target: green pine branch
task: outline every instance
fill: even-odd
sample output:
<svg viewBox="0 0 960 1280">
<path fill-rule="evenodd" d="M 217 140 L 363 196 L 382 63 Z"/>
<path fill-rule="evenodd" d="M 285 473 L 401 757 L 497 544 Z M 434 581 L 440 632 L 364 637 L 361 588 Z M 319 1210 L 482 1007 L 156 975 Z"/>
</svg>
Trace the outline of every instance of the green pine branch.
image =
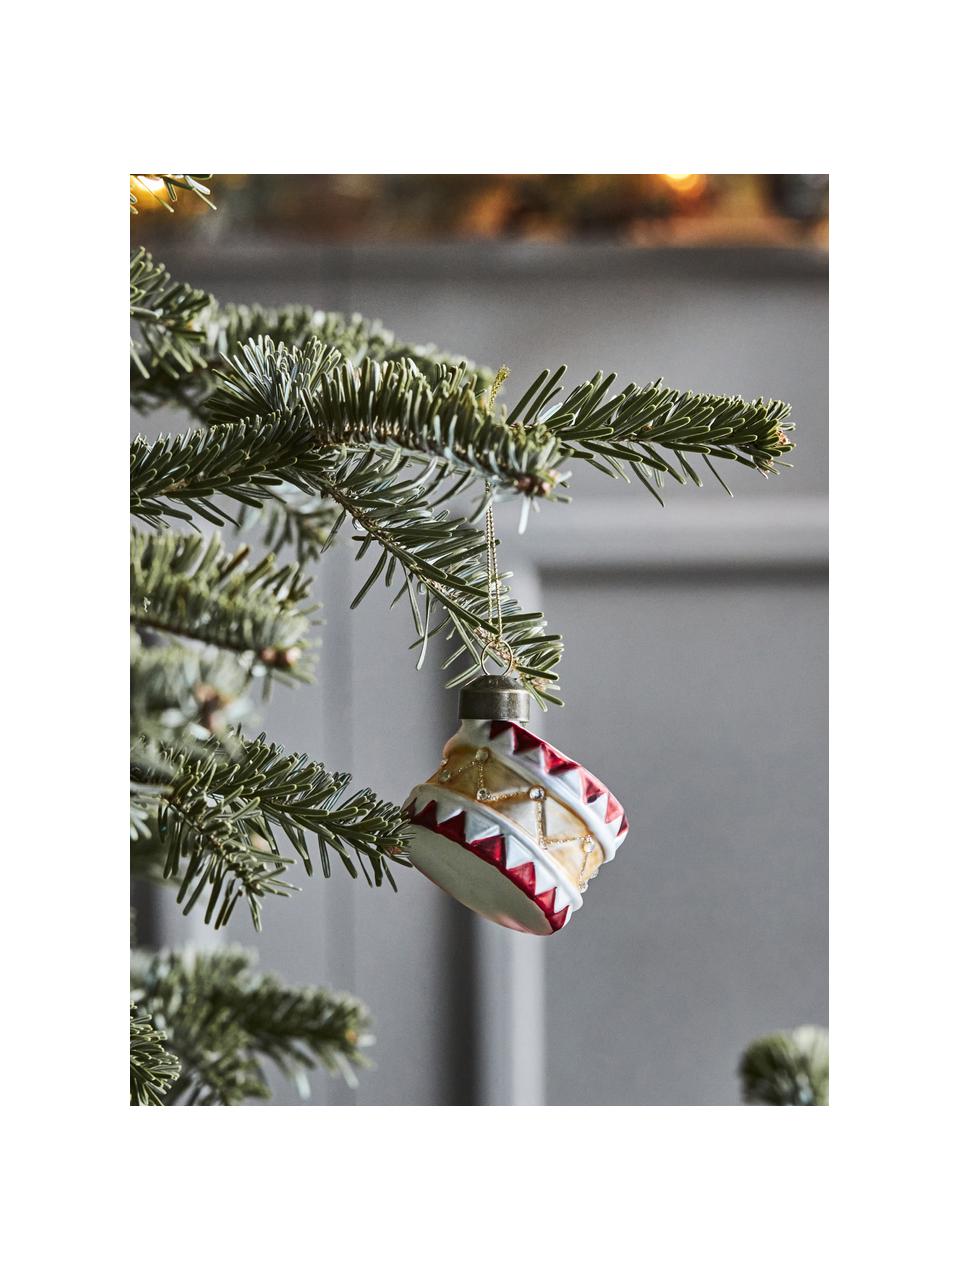
<svg viewBox="0 0 960 1280">
<path fill-rule="evenodd" d="M 308 874 L 314 873 L 307 835 L 315 837 L 323 876 L 331 875 L 331 853 L 337 855 L 353 879 L 361 872 L 370 884 L 380 885 L 386 880 L 396 888 L 388 861 L 407 865 L 403 856 L 405 819 L 397 806 L 381 800 L 367 787 L 346 796 L 350 774 L 333 772 L 301 755 L 290 755 L 261 736 L 251 742 L 233 734 L 213 744 L 204 752 L 178 750 L 164 743 L 148 743 L 133 754 L 132 787 L 140 820 L 137 831 L 148 840 L 155 835 L 164 852 L 163 876 L 179 884 L 177 899 L 186 915 L 203 899 L 205 921 L 218 929 L 227 923 L 238 901 L 245 899 L 255 926 L 260 928 L 262 898 L 289 895 L 295 888 L 281 878 L 294 860 L 282 853 L 277 836 L 285 836 Z"/>
<path fill-rule="evenodd" d="M 482 671 L 485 650 L 516 674 L 540 702 L 561 703 L 550 687 L 556 680 L 556 667 L 563 649 L 560 636 L 546 633 L 543 614 L 524 611 L 508 593 L 506 573 L 497 580 L 503 618 L 502 637 L 489 621 L 485 538 L 482 531 L 466 520 L 452 518 L 431 504 L 432 493 L 439 481 L 432 462 L 412 476 L 399 449 L 390 459 L 373 450 L 361 455 L 350 454 L 322 480 L 324 492 L 336 502 L 358 531 L 354 536 L 359 560 L 375 547 L 374 567 L 350 606 L 356 607 L 380 578 L 388 589 L 399 583 L 391 607 L 406 599 L 417 636 L 418 666 L 423 664 L 429 639 L 442 630 L 460 643 L 445 665 L 465 662 L 449 684 L 461 684 Z"/>
<path fill-rule="evenodd" d="M 301 305 L 270 307 L 213 303 L 202 318 L 207 353 L 211 364 L 224 362 L 241 348 L 268 337 L 277 345 L 302 348 L 315 343 L 336 349 L 342 357 L 355 363 L 367 358 L 379 361 L 410 359 L 423 373 L 441 376 L 446 370 L 462 366 L 484 386 L 494 378 L 491 370 L 473 363 L 463 356 L 441 351 L 432 344 L 416 344 L 400 340 L 378 320 L 369 320 L 359 315 L 324 311 Z"/>
<path fill-rule="evenodd" d="M 565 367 L 540 374 L 509 412 L 486 405 L 491 373 L 424 348 L 404 346 L 374 323 L 301 309 L 221 308 L 211 302 L 189 318 L 191 342 L 199 331 L 199 350 L 184 362 L 157 361 L 137 371 L 133 381 L 134 400 L 149 382 L 163 400 L 161 374 L 176 384 L 169 397 L 210 418 L 235 422 L 279 413 L 285 436 L 292 434 L 303 446 L 298 415 L 310 421 L 315 446 L 394 443 L 414 454 L 444 457 L 456 468 L 532 495 L 553 496 L 563 478 L 556 470 L 565 460 L 581 459 L 614 476 L 638 478 L 660 502 L 664 479 L 700 484 L 696 456 L 724 487 L 713 461 L 732 461 L 769 475 L 792 446 L 786 403 L 675 391 L 655 382 L 609 394 L 616 377 L 597 374 L 560 400 Z M 248 466 L 227 476 L 223 463 L 208 474 L 214 492 L 218 483 L 256 483 L 260 459 L 268 470 L 272 462 L 250 433 Z M 299 453 L 279 463 L 294 470 L 310 462 Z M 213 435 L 186 441 L 215 453 Z M 203 386 L 190 392 L 188 375 L 199 376 Z"/>
<path fill-rule="evenodd" d="M 244 697 L 251 680 L 250 662 L 232 653 L 194 647 L 176 642 L 147 644 L 141 635 L 134 630 L 131 634 L 131 740 L 144 738 L 172 743 L 183 747 L 225 732 L 230 718 L 235 721 L 243 717 L 247 707 Z"/>
<path fill-rule="evenodd" d="M 508 420 L 546 423 L 556 435 L 569 458 L 583 459 L 609 474 L 626 478 L 626 467 L 663 503 L 654 486 L 662 487 L 666 476 L 683 485 L 688 479 L 700 487 L 702 481 L 687 455 L 699 456 L 715 478 L 730 493 L 709 459 L 737 462 L 763 474 L 777 473 L 777 462 L 794 447 L 787 433 L 793 431 L 788 403 L 773 400 L 748 402 L 739 397 L 682 392 L 664 388 L 659 381 L 642 386 L 631 383 L 615 396 L 606 395 L 616 376 L 597 374 L 550 408 L 547 403 L 562 390 L 559 384 L 565 370 L 562 366 L 554 375 L 544 370 L 508 415 Z"/>
<path fill-rule="evenodd" d="M 318 557 L 331 542 L 334 529 L 340 520 L 341 510 L 336 503 L 321 494 L 306 493 L 292 485 L 282 484 L 275 489 L 275 496 L 259 505 L 244 507 L 241 512 L 238 527 L 244 534 L 256 529 L 265 548 L 277 555 L 289 545 L 297 562 L 303 565 Z"/>
<path fill-rule="evenodd" d="M 309 1072 L 320 1066 L 355 1085 L 354 1068 L 368 1065 L 361 1051 L 372 1042 L 367 1009 L 355 998 L 314 987 L 290 987 L 272 975 L 253 971 L 255 956 L 239 947 L 211 951 L 163 951 L 154 955 L 135 953 L 132 966 L 132 996 L 140 1012 L 149 1017 L 179 1061 L 181 1073 L 162 1096 L 161 1105 L 238 1105 L 248 1100 L 270 1097 L 264 1066 L 271 1061 L 305 1093 L 309 1093 Z"/>
<path fill-rule="evenodd" d="M 289 896 L 295 888 L 280 877 L 294 860 L 275 852 L 256 811 L 255 797 L 249 801 L 250 816 L 212 785 L 202 760 L 161 747 L 157 751 L 159 763 L 135 755 L 131 767 L 131 791 L 139 811 L 137 823 L 140 835 L 149 837 L 151 821 L 155 821 L 157 837 L 164 857 L 162 877 L 178 885 L 177 900 L 186 915 L 205 897 L 204 921 L 217 929 L 227 924 L 238 901 L 245 900 L 256 929 L 261 927 L 261 900 L 267 896 Z"/>
<path fill-rule="evenodd" d="M 478 527 L 437 508 L 438 492 L 451 474 L 447 462 L 435 460 L 413 471 L 406 467 L 409 457 L 400 447 L 384 445 L 361 453 L 332 447 L 316 449 L 313 432 L 291 390 L 294 408 L 288 415 L 201 429 L 184 436 L 134 443 L 132 487 L 134 510 L 156 521 L 195 513 L 212 488 L 238 501 L 258 505 L 285 483 L 335 505 L 339 513 L 332 525 L 324 522 L 324 538 L 329 541 L 348 516 L 357 529 L 358 559 L 376 542 L 379 552 L 374 573 L 353 603 L 358 604 L 377 578 L 400 585 L 393 604 L 405 598 L 411 610 L 422 666 L 430 637 L 447 627 L 460 643 L 452 661 L 467 660 L 451 683 L 462 683 L 480 670 L 485 647 L 503 666 L 511 666 L 539 699 L 559 702 L 549 691 L 562 648 L 559 636 L 547 634 L 542 614 L 523 612 L 507 591 L 504 577 L 499 584 L 505 626 L 499 639 L 488 622 L 484 535 Z M 461 478 L 442 496 L 444 500 L 463 487 Z M 162 475 L 176 474 L 175 484 L 163 488 Z M 175 602 L 181 610 L 186 608 L 182 591 L 175 590 Z"/>
<path fill-rule="evenodd" d="M 314 606 L 305 606 L 311 583 L 294 563 L 278 569 L 271 553 L 248 568 L 249 548 L 243 547 L 232 553 L 225 550 L 217 537 L 206 540 L 199 534 L 134 532 L 131 537 L 131 623 L 139 629 L 185 638 L 250 657 L 251 671 L 267 669 L 286 675 L 304 678 L 303 652 Z"/>
<path fill-rule="evenodd" d="M 829 1052 L 827 1031 L 817 1026 L 803 1026 L 790 1031 L 779 1031 L 753 1041 L 743 1053 L 738 1068 L 744 1102 L 750 1105 L 829 1105 Z"/>
<path fill-rule="evenodd" d="M 357 529 L 360 556 L 376 542 L 380 554 L 356 604 L 378 577 L 401 582 L 394 603 L 407 596 L 423 655 L 428 637 L 448 623 L 468 660 L 459 681 L 479 671 L 485 650 L 516 670 L 532 691 L 547 698 L 560 648 L 556 637 L 545 637 L 543 619 L 508 604 L 504 636 L 494 637 L 484 615 L 485 584 L 479 535 L 468 522 L 448 519 L 435 494 L 442 481 L 454 479 L 445 499 L 477 479 L 533 497 L 556 495 L 562 462 L 580 458 L 615 476 L 632 472 L 657 499 L 665 478 L 702 483 L 691 458 L 699 457 L 723 485 L 711 459 L 734 460 L 766 475 L 791 447 L 786 404 L 675 392 L 654 383 L 609 395 L 613 379 L 599 374 L 561 399 L 562 369 L 541 374 L 510 411 L 488 405 L 489 394 L 463 369 L 440 369 L 431 378 L 408 361 L 350 363 L 338 350 L 312 339 L 303 349 L 281 346 L 264 336 L 229 358 L 204 411 L 225 421 L 183 435 L 133 443 L 133 511 L 155 524 L 180 515 L 229 519 L 210 499 L 217 492 L 255 509 L 286 487 L 340 510 L 333 526 L 323 525 L 326 539 L 348 515 Z M 435 465 L 416 475 L 398 474 L 406 462 L 430 459 Z M 291 521 L 281 515 L 279 524 L 290 534 Z"/>
<path fill-rule="evenodd" d="M 291 427 L 309 427 L 308 438 L 318 450 L 380 446 L 399 448 L 416 459 L 438 458 L 462 474 L 531 496 L 550 496 L 562 478 L 557 470 L 563 451 L 551 430 L 545 427 L 507 424 L 504 413 L 487 408 L 489 390 L 462 366 L 424 373 L 409 359 L 378 361 L 366 357 L 355 365 L 333 347 L 312 340 L 303 348 L 281 346 L 266 338 L 246 345 L 230 358 L 218 380 L 218 389 L 204 407 L 212 421 L 233 422 L 270 416 Z"/>
<path fill-rule="evenodd" d="M 258 508 L 286 486 L 310 495 L 323 491 L 324 475 L 341 461 L 345 449 L 377 447 L 389 455 L 400 449 L 411 459 L 435 458 L 444 463 L 437 482 L 456 472 L 455 491 L 482 477 L 498 487 L 536 496 L 551 494 L 563 477 L 556 471 L 557 443 L 542 432 L 514 432 L 478 406 L 478 385 L 459 367 L 435 386 L 408 361 L 381 365 L 366 360 L 356 369 L 331 348 L 312 344 L 304 354 L 265 342 L 246 348 L 230 366 L 236 376 L 223 380 L 220 391 L 209 403 L 210 411 L 234 419 L 173 436 L 161 435 L 151 442 L 140 436 L 131 445 L 131 509 L 134 515 L 155 526 L 171 519 L 201 516 L 217 524 L 234 519 L 210 500 L 216 494 Z"/>
<path fill-rule="evenodd" d="M 434 345 L 403 342 L 377 320 L 314 309 L 303 305 L 274 307 L 222 304 L 203 293 L 204 304 L 189 316 L 191 341 L 195 356 L 188 366 L 145 358 L 131 365 L 131 396 L 134 407 L 145 413 L 167 404 L 179 405 L 194 414 L 203 414 L 206 402 L 216 387 L 215 373 L 225 367 L 226 360 L 247 344 L 267 337 L 288 347 L 304 347 L 313 341 L 337 349 L 345 359 L 410 360 L 424 373 L 437 377 L 445 370 L 463 366 L 481 387 L 490 384 L 493 372 L 460 356 L 438 350 Z M 131 261 L 131 289 L 137 257 Z M 145 250 L 138 255 L 152 262 Z M 189 293 L 201 295 L 185 286 Z"/>
<path fill-rule="evenodd" d="M 552 496 L 565 478 L 557 469 L 573 459 L 583 459 L 612 475 L 626 478 L 628 469 L 655 494 L 667 476 L 680 483 L 702 483 L 688 455 L 701 456 L 713 475 L 723 484 L 710 459 L 734 461 L 767 475 L 792 447 L 787 403 L 669 390 L 658 382 L 640 386 L 631 382 L 620 392 L 609 394 L 616 377 L 597 374 L 561 400 L 563 368 L 541 373 L 510 410 L 488 405 L 489 394 L 463 369 L 447 369 L 432 379 L 405 361 L 378 362 L 367 359 L 355 366 L 333 349 L 314 342 L 301 349 L 280 347 L 266 339 L 246 346 L 232 358 L 206 408 L 210 418 L 233 421 L 269 414 L 291 423 L 308 419 L 318 444 L 343 446 L 394 445 L 415 456 L 441 457 L 455 469 L 534 497 Z"/>
<path fill-rule="evenodd" d="M 237 522 L 237 518 L 211 503 L 214 494 L 257 509 L 287 485 L 306 493 L 314 493 L 329 459 L 320 452 L 308 423 L 271 418 L 200 429 L 173 436 L 162 434 L 150 443 L 140 435 L 131 443 L 131 514 L 157 528 L 172 519 L 192 521 L 199 516 L 219 526 Z"/>
<path fill-rule="evenodd" d="M 131 1004 L 130 1011 L 130 1105 L 141 1106 L 166 1106 L 165 1096 L 180 1076 L 180 1063 L 177 1057 L 165 1048 L 165 1037 L 153 1024 L 148 1016 L 143 1015 Z"/>
<path fill-rule="evenodd" d="M 173 281 L 168 272 L 142 248 L 132 254 L 130 264 L 130 312 L 134 330 L 131 346 L 132 375 L 144 380 L 161 375 L 175 382 L 205 367 L 203 336 L 198 327 L 198 316 L 209 303 L 209 296 L 202 291 Z"/>
</svg>

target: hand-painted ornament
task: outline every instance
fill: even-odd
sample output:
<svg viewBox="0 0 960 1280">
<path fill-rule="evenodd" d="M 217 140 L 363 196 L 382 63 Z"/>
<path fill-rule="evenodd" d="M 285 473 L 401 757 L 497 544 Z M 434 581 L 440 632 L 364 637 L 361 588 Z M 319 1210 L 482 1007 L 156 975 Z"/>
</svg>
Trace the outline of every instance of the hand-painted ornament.
<svg viewBox="0 0 960 1280">
<path fill-rule="evenodd" d="M 563 927 L 582 903 L 582 892 L 603 863 L 612 859 L 629 830 L 622 806 L 601 782 L 583 767 L 523 727 L 529 716 L 529 696 L 515 680 L 500 676 L 482 676 L 461 692 L 461 729 L 445 744 L 439 768 L 425 783 L 414 788 L 405 806 L 409 820 L 407 853 L 412 863 L 446 892 L 485 918 L 523 932 L 549 936 Z"/>
</svg>

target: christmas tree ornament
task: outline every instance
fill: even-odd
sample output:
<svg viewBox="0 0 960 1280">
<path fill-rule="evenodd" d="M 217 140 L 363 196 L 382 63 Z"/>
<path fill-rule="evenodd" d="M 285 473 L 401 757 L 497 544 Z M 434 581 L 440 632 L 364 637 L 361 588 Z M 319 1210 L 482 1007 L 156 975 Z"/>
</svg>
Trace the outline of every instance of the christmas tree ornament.
<svg viewBox="0 0 960 1280">
<path fill-rule="evenodd" d="M 604 862 L 612 860 L 629 829 L 621 803 L 588 770 L 524 727 L 529 717 L 529 696 L 518 681 L 508 676 L 482 676 L 464 688 L 460 701 L 461 726 L 445 745 L 438 769 L 421 785 L 414 788 L 404 807 L 409 820 L 407 854 L 414 866 L 460 902 L 493 922 L 527 933 L 549 935 L 564 927 L 581 904 L 585 888 Z"/>
<path fill-rule="evenodd" d="M 487 613 L 486 643 L 478 659 L 482 674 L 463 688 L 460 697 L 460 729 L 445 745 L 438 769 L 408 797 L 404 809 L 409 821 L 405 851 L 412 864 L 458 901 L 491 921 L 522 932 L 548 936 L 564 927 L 580 905 L 588 883 L 605 861 L 611 861 L 629 829 L 621 803 L 588 770 L 528 730 L 530 695 L 513 673 L 514 656 L 504 638 L 492 489 L 487 485 L 485 518 Z M 483 662 L 489 649 L 507 664 L 504 674 L 486 675 Z"/>
</svg>

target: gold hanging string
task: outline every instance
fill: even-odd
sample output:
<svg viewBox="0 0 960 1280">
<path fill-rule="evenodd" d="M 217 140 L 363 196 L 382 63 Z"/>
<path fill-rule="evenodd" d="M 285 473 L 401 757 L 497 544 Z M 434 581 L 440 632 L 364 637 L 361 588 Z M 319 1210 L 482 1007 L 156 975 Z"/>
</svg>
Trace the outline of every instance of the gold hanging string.
<svg viewBox="0 0 960 1280">
<path fill-rule="evenodd" d="M 487 482 L 487 505 L 485 517 L 487 582 L 488 590 L 488 624 L 495 635 L 498 644 L 502 644 L 503 629 L 501 599 L 496 543 L 493 502 L 494 502 L 492 486 Z M 494 615 L 496 615 L 496 624 L 494 628 Z"/>
<path fill-rule="evenodd" d="M 506 655 L 508 673 L 515 669 L 515 659 L 511 646 L 503 639 L 503 622 L 499 572 L 497 558 L 497 544 L 494 520 L 494 493 L 492 484 L 487 480 L 485 522 L 487 590 L 487 612 L 488 630 L 493 639 L 488 638 L 481 655 L 481 670 L 485 670 L 484 664 L 487 650 L 491 649 L 500 656 Z M 486 397 L 485 406 L 488 413 L 492 413 L 495 398 L 510 372 L 506 365 L 500 367 Z"/>
</svg>

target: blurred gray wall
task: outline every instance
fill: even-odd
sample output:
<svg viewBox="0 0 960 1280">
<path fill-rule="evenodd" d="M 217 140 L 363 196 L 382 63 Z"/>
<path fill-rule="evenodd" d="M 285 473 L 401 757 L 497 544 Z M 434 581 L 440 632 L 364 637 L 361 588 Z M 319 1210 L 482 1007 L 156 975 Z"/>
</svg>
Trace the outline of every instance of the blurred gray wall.
<svg viewBox="0 0 960 1280">
<path fill-rule="evenodd" d="M 568 646 L 560 671 L 566 704 L 533 725 L 602 778 L 626 805 L 632 831 L 613 865 L 602 869 L 569 927 L 549 940 L 523 938 L 477 920 L 413 871 L 401 875 L 398 896 L 347 880 L 309 881 L 294 901 L 268 904 L 261 937 L 239 922 L 231 936 L 257 945 L 263 962 L 293 980 L 331 983 L 362 995 L 375 1015 L 377 1068 L 354 1090 L 319 1079 L 308 1104 L 371 1105 L 735 1105 L 735 1064 L 742 1045 L 764 1030 L 827 1019 L 826 652 L 827 278 L 824 258 L 801 250 L 641 251 L 617 247 L 515 245 L 317 249 L 260 244 L 160 251 L 172 272 L 228 301 L 294 302 L 380 317 L 404 339 L 429 340 L 494 366 L 509 363 L 508 402 L 543 367 L 569 364 L 566 387 L 601 368 L 641 382 L 661 375 L 670 386 L 788 399 L 799 427 L 795 469 L 767 482 L 737 466 L 724 472 L 737 497 L 728 500 L 719 488 L 668 490 L 665 512 L 637 485 L 622 486 L 589 471 L 574 477 L 572 506 L 545 508 L 519 539 L 511 506 L 498 509 L 498 527 L 524 602 L 539 603 Z M 434 664 L 418 674 L 408 653 L 408 619 L 374 591 L 355 614 L 345 608 L 360 580 L 345 545 L 324 556 L 317 589 L 325 614 L 318 685 L 274 694 L 263 722 L 273 738 L 341 768 L 398 801 L 434 767 L 457 710 Z M 163 897 L 159 930 L 167 937 L 203 936 L 203 926 L 181 921 Z M 281 1083 L 275 1103 L 302 1103 Z M 166 417 L 143 424 L 149 432 L 176 424 Z"/>
</svg>

